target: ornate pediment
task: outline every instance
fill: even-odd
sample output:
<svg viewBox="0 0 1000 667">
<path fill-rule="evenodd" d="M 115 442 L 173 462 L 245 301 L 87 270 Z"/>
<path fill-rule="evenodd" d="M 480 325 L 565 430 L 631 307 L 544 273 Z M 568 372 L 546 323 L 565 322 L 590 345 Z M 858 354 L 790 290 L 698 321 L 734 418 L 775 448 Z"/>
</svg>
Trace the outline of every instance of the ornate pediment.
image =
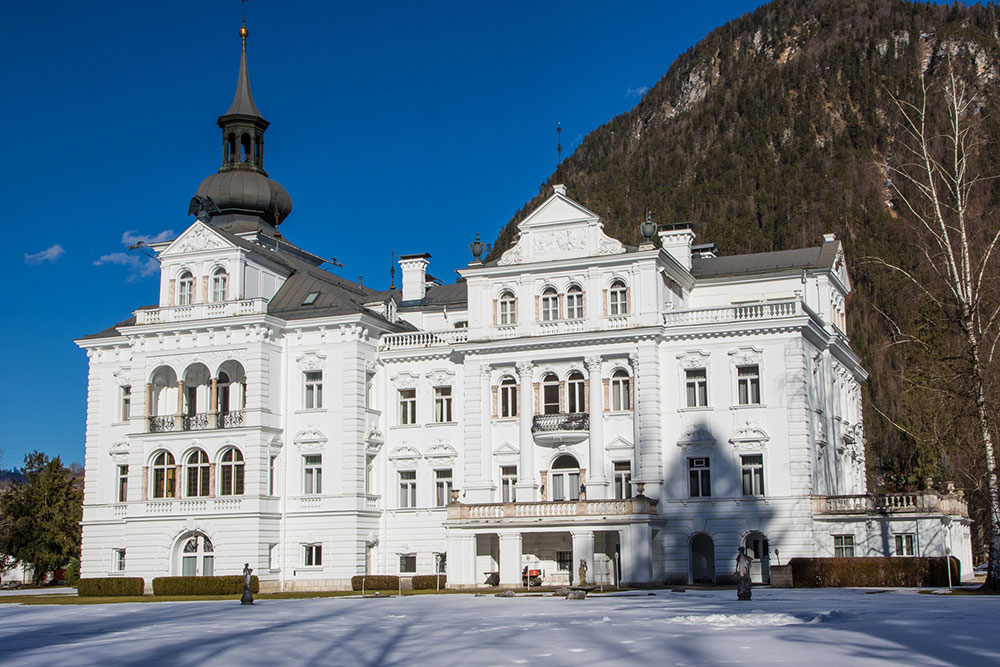
<svg viewBox="0 0 1000 667">
<path fill-rule="evenodd" d="M 606 445 L 606 450 L 613 453 L 620 452 L 631 452 L 633 449 L 633 444 L 621 437 L 617 437 Z"/>
<path fill-rule="evenodd" d="M 114 461 L 119 464 L 127 464 L 130 447 L 130 441 L 126 438 L 122 438 L 114 443 L 109 449 L 108 452 Z"/>
<path fill-rule="evenodd" d="M 206 224 L 200 222 L 196 222 L 170 244 L 167 248 L 162 251 L 161 256 L 167 256 L 184 254 L 207 250 L 215 250 L 223 248 L 230 248 L 235 247 Z"/>
<path fill-rule="evenodd" d="M 737 428 L 733 436 L 729 441 L 732 445 L 738 449 L 758 449 L 764 447 L 769 440 L 769 436 L 760 425 L 747 420 Z"/>
<path fill-rule="evenodd" d="M 678 353 L 676 356 L 680 365 L 685 369 L 694 368 L 703 368 L 707 366 L 710 357 L 710 353 L 702 350 L 695 350 Z"/>
<path fill-rule="evenodd" d="M 305 371 L 313 371 L 320 370 L 325 366 L 326 355 L 318 351 L 311 351 L 302 354 L 295 359 L 300 368 Z"/>
<path fill-rule="evenodd" d="M 409 372 L 402 372 L 392 377 L 392 382 L 394 386 L 400 389 L 407 389 L 416 387 L 419 380 L 419 376 Z"/>
<path fill-rule="evenodd" d="M 294 444 L 302 451 L 315 451 L 323 448 L 327 441 L 327 437 L 315 426 L 308 426 L 296 434 L 293 440 Z"/>
<path fill-rule="evenodd" d="M 428 377 L 432 385 L 437 386 L 451 386 L 454 382 L 455 374 L 450 371 L 442 369 L 437 369 L 429 374 Z"/>
<path fill-rule="evenodd" d="M 732 350 L 728 353 L 735 364 L 744 365 L 760 364 L 763 357 L 763 349 L 753 346 L 746 346 Z"/>
<path fill-rule="evenodd" d="M 451 445 L 444 443 L 439 443 L 432 446 L 425 455 L 426 458 L 436 464 L 450 463 L 457 459 L 458 453 Z"/>
<path fill-rule="evenodd" d="M 493 450 L 493 454 L 498 456 L 507 455 L 519 455 L 519 449 L 514 445 L 509 442 L 504 442 Z"/>
<path fill-rule="evenodd" d="M 707 446 L 713 446 L 716 442 L 716 438 L 707 428 L 700 424 L 696 424 L 689 427 L 683 432 L 676 443 L 678 447 Z"/>
<path fill-rule="evenodd" d="M 421 457 L 420 452 L 413 447 L 408 445 L 402 445 L 392 450 L 388 457 L 395 467 L 403 469 L 410 468 L 414 468 Z"/>
</svg>

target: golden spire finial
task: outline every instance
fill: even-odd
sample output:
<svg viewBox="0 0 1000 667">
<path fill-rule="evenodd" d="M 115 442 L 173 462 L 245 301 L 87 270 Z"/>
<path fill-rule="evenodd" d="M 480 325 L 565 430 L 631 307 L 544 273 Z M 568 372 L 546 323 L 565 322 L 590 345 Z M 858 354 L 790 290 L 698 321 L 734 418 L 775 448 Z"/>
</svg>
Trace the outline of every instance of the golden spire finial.
<svg viewBox="0 0 1000 667">
<path fill-rule="evenodd" d="M 245 25 L 245 12 L 246 4 L 247 0 L 241 0 L 242 8 L 242 22 L 241 27 L 239 33 L 243 41 L 243 44 L 245 48 L 245 42 L 249 32 Z"/>
</svg>

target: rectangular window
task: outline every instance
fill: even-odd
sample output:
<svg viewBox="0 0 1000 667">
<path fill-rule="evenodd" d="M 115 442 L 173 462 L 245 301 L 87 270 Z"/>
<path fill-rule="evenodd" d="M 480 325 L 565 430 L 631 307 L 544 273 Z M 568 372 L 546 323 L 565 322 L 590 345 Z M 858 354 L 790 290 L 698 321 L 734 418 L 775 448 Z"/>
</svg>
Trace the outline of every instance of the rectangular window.
<svg viewBox="0 0 1000 667">
<path fill-rule="evenodd" d="M 278 544 L 269 544 L 269 569 L 273 571 L 280 569 L 280 552 Z"/>
<path fill-rule="evenodd" d="M 565 472 L 551 473 L 552 483 L 552 501 L 577 501 L 580 497 L 580 475 L 579 471 Z"/>
<path fill-rule="evenodd" d="M 313 566 L 322 566 L 322 545 L 314 544 L 310 544 L 308 545 L 304 545 L 304 554 L 303 565 L 308 567 Z"/>
<path fill-rule="evenodd" d="M 518 399 L 517 392 L 518 390 L 516 382 L 513 378 L 507 377 L 502 380 L 499 387 L 500 395 L 500 418 L 518 417 L 518 407 L 517 403 Z"/>
<path fill-rule="evenodd" d="M 615 496 L 618 499 L 627 499 L 632 497 L 631 478 L 631 466 L 629 461 L 619 461 L 614 463 L 614 474 Z"/>
<path fill-rule="evenodd" d="M 763 458 L 761 454 L 754 455 L 741 455 L 742 492 L 744 496 L 764 496 L 763 462 Z"/>
<path fill-rule="evenodd" d="M 569 413 L 581 413 L 585 411 L 585 383 L 582 376 L 578 373 L 574 373 L 570 375 L 567 385 L 568 390 L 567 405 Z"/>
<path fill-rule="evenodd" d="M 127 502 L 127 489 L 129 465 L 117 465 L 118 473 L 118 487 L 117 502 Z"/>
<path fill-rule="evenodd" d="M 834 535 L 834 557 L 854 557 L 854 539 L 853 535 Z"/>
<path fill-rule="evenodd" d="M 688 458 L 689 478 L 689 493 L 691 498 L 700 497 L 711 497 L 710 466 L 710 459 L 706 457 Z"/>
<path fill-rule="evenodd" d="M 365 403 L 366 409 L 375 409 L 375 398 L 374 394 L 375 388 L 375 374 L 371 372 L 366 372 Z"/>
<path fill-rule="evenodd" d="M 121 387 L 120 421 L 125 422 L 130 421 L 131 386 L 127 385 Z"/>
<path fill-rule="evenodd" d="M 273 455 L 269 457 L 268 478 L 268 495 L 272 496 L 276 495 L 276 488 L 275 484 L 276 480 L 277 455 Z"/>
<path fill-rule="evenodd" d="M 515 485 L 517 481 L 517 466 L 501 466 L 501 494 L 503 503 L 511 503 L 516 502 L 516 492 Z"/>
<path fill-rule="evenodd" d="M 399 503 L 399 508 L 412 508 L 416 507 L 416 471 L 399 471 L 399 486 L 400 490 Z"/>
<path fill-rule="evenodd" d="M 897 534 L 894 536 L 895 544 L 895 556 L 915 556 L 915 543 L 913 534 Z"/>
<path fill-rule="evenodd" d="M 114 549 L 114 571 L 119 572 L 124 572 L 126 568 L 126 549 Z"/>
<path fill-rule="evenodd" d="M 452 469 L 435 470 L 435 488 L 436 506 L 441 507 L 447 506 L 451 501 L 453 484 Z"/>
<path fill-rule="evenodd" d="M 304 405 L 305 409 L 321 409 L 323 406 L 323 375 L 322 371 L 310 371 L 304 373 L 305 393 L 305 401 Z"/>
<path fill-rule="evenodd" d="M 562 571 L 568 571 L 571 569 L 572 557 L 572 551 L 557 551 L 556 554 L 557 570 Z"/>
<path fill-rule="evenodd" d="M 760 386 L 759 369 L 758 365 L 738 366 L 738 399 L 740 405 L 756 405 L 760 404 Z"/>
<path fill-rule="evenodd" d="M 303 493 L 307 495 L 322 493 L 322 455 L 307 455 L 303 457 L 304 459 L 304 480 Z"/>
<path fill-rule="evenodd" d="M 400 554 L 399 567 L 399 574 L 412 574 L 416 573 L 416 554 Z"/>
<path fill-rule="evenodd" d="M 703 368 L 698 369 L 689 369 L 685 371 L 686 395 L 686 403 L 687 407 L 707 407 L 707 371 Z"/>
<path fill-rule="evenodd" d="M 399 423 L 405 425 L 416 424 L 416 389 L 399 389 L 399 402 L 400 412 Z"/>
<path fill-rule="evenodd" d="M 441 423 L 452 422 L 452 387 L 449 386 L 445 387 L 435 387 L 435 423 Z"/>
</svg>

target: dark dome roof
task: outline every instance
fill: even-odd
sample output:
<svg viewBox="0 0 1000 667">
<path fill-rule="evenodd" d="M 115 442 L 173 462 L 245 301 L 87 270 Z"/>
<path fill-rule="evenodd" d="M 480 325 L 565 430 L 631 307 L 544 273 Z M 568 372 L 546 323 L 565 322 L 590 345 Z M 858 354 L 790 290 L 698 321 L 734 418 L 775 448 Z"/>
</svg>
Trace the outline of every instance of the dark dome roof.
<svg viewBox="0 0 1000 667">
<path fill-rule="evenodd" d="M 230 169 L 213 174 L 204 179 L 198 188 L 196 194 L 210 197 L 219 208 L 221 213 L 239 212 L 256 214 L 271 225 L 278 226 L 292 211 L 292 202 L 288 193 L 280 184 L 258 172 L 240 169 Z"/>
</svg>

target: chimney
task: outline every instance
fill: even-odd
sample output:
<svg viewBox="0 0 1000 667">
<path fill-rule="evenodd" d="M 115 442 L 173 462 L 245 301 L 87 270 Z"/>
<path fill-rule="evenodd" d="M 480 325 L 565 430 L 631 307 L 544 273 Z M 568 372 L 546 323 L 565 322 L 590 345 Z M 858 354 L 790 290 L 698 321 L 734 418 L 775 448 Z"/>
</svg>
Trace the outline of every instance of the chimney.
<svg viewBox="0 0 1000 667">
<path fill-rule="evenodd" d="M 668 225 L 662 225 L 658 234 L 662 247 L 666 251 L 686 269 L 690 271 L 691 267 L 692 246 L 695 236 L 692 223 L 687 222 Z"/>
<path fill-rule="evenodd" d="M 398 260 L 402 273 L 402 301 L 405 302 L 422 300 L 426 293 L 426 270 L 431 256 L 428 252 L 423 254 L 401 255 Z"/>
</svg>

